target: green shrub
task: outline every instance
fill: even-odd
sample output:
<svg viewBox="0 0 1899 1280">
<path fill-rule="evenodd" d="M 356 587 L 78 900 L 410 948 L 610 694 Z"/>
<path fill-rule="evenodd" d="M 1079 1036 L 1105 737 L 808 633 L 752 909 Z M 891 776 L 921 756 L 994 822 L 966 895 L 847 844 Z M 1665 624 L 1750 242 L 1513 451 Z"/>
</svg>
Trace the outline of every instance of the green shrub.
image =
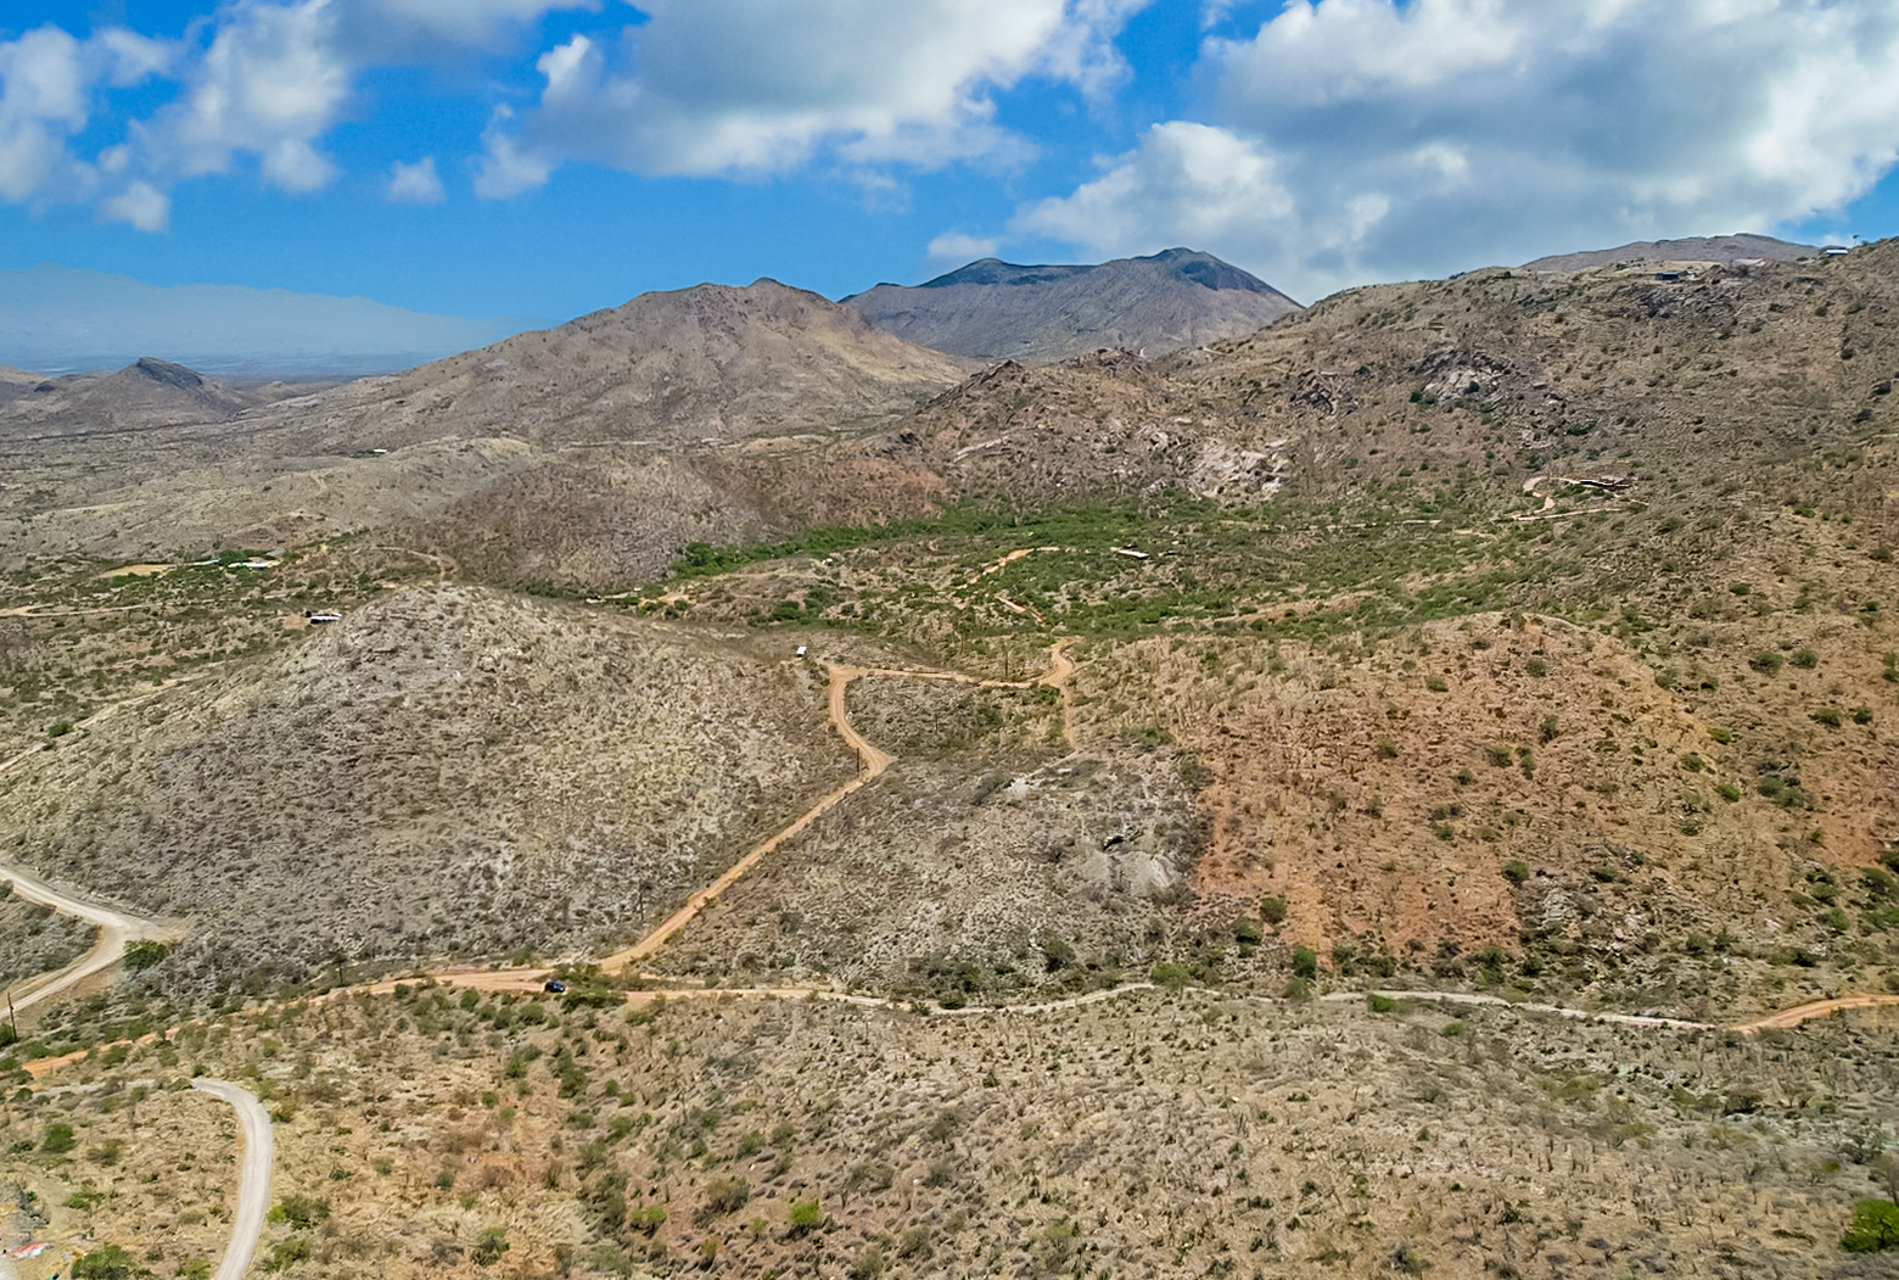
<svg viewBox="0 0 1899 1280">
<path fill-rule="evenodd" d="M 1547 676 L 1549 668 L 1546 659 L 1540 656 L 1532 656 L 1525 661 L 1525 670 L 1530 676 L 1540 678 Z"/>
<path fill-rule="evenodd" d="M 1275 927 L 1283 923 L 1287 917 L 1287 900 L 1282 896 L 1273 895 L 1261 899 L 1260 914 L 1262 920 Z"/>
<path fill-rule="evenodd" d="M 307 1260 L 310 1256 L 311 1250 L 308 1241 L 302 1237 L 293 1236 L 274 1245 L 261 1266 L 265 1272 L 273 1273 L 287 1270 L 299 1262 Z"/>
<path fill-rule="evenodd" d="M 1725 802 L 1734 803 L 1739 801 L 1742 793 L 1738 787 L 1727 783 L 1721 783 L 1714 788 L 1716 792 Z"/>
<path fill-rule="evenodd" d="M 1235 941 L 1244 948 L 1256 946 L 1264 940 L 1265 932 L 1261 921 L 1250 918 L 1242 918 L 1235 923 L 1234 930 Z"/>
<path fill-rule="evenodd" d="M 124 965 L 131 971 L 140 971 L 150 968 L 163 960 L 168 953 L 168 947 L 163 943 L 151 940 L 141 940 L 129 944 L 124 953 Z"/>
<path fill-rule="evenodd" d="M 1870 1253 L 1899 1248 L 1899 1205 L 1889 1201 L 1868 1199 L 1858 1202 L 1850 1224 L 1841 1241 L 1842 1250 L 1855 1253 Z"/>
<path fill-rule="evenodd" d="M 65 1154 L 74 1150 L 77 1145 L 74 1129 L 72 1125 L 61 1122 L 53 1124 L 49 1127 L 41 1147 L 43 1151 L 54 1154 Z"/>
<path fill-rule="evenodd" d="M 1701 772 L 1705 767 L 1705 761 L 1698 753 L 1690 752 L 1681 757 L 1681 766 L 1691 772 Z"/>
<path fill-rule="evenodd" d="M 137 1263 L 132 1255 L 116 1244 L 107 1244 L 88 1253 L 74 1263 L 71 1274 L 75 1280 L 127 1280 L 138 1273 Z"/>
<path fill-rule="evenodd" d="M 297 1195 L 291 1195 L 283 1198 L 272 1208 L 267 1216 L 270 1222 L 285 1223 L 298 1230 L 307 1230 L 330 1217 L 331 1208 L 328 1201 Z"/>
<path fill-rule="evenodd" d="M 1841 713 L 1838 709 L 1827 707 L 1811 713 L 1810 719 L 1826 727 L 1837 728 L 1841 727 L 1843 720 Z"/>
<path fill-rule="evenodd" d="M 1397 1009 L 1397 1001 L 1389 997 L 1380 995 L 1376 993 L 1369 993 L 1367 997 L 1367 1005 L 1370 1012 L 1377 1013 L 1391 1013 Z"/>
<path fill-rule="evenodd" d="M 1854 723 L 1860 725 L 1866 725 L 1873 722 L 1874 714 L 1870 707 L 1861 706 L 1853 709 L 1851 715 Z"/>
<path fill-rule="evenodd" d="M 698 1215 L 701 1225 L 736 1211 L 748 1202 L 750 1195 L 749 1184 L 742 1179 L 735 1177 L 722 1177 L 714 1179 L 706 1185 Z"/>
<path fill-rule="evenodd" d="M 1810 649 L 1802 648 L 1795 651 L 1790 658 L 1791 663 L 1794 667 L 1805 670 L 1811 670 L 1818 666 L 1818 655 Z"/>
<path fill-rule="evenodd" d="M 1515 860 L 1506 864 L 1502 870 L 1503 876 L 1514 885 L 1520 886 L 1528 881 L 1530 874 L 1530 869 L 1523 861 Z"/>
<path fill-rule="evenodd" d="M 818 1199 L 792 1201 L 789 1210 L 789 1227 L 793 1235 L 801 1235 L 817 1229 L 822 1225 L 824 1219 Z"/>
<path fill-rule="evenodd" d="M 1150 980 L 1157 985 L 1177 990 L 1187 985 L 1191 978 L 1191 973 L 1184 965 L 1168 962 L 1155 963 L 1150 972 Z"/>
<path fill-rule="evenodd" d="M 1292 952 L 1292 970 L 1295 977 L 1311 980 L 1317 978 L 1318 968 L 1318 955 L 1312 948 L 1302 945 L 1296 945 Z"/>
<path fill-rule="evenodd" d="M 1784 660 L 1778 652 L 1770 650 L 1762 650 L 1749 659 L 1749 666 L 1757 672 L 1771 676 L 1777 674 L 1784 664 Z"/>
<path fill-rule="evenodd" d="M 506 1237 L 505 1227 L 491 1226 L 483 1231 L 473 1248 L 470 1256 L 477 1265 L 485 1267 L 498 1262 L 511 1247 Z"/>
</svg>

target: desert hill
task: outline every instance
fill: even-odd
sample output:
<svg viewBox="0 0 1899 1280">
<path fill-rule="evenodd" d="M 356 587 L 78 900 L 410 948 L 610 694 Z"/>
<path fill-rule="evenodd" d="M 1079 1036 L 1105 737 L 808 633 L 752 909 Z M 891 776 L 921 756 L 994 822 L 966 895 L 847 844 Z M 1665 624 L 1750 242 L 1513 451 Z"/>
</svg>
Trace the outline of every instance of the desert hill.
<svg viewBox="0 0 1899 1280">
<path fill-rule="evenodd" d="M 1755 261 L 1793 262 L 1817 254 L 1816 248 L 1753 233 L 1713 237 L 1697 237 L 1626 244 L 1613 248 L 1547 256 L 1525 264 L 1523 270 L 1578 271 L 1624 263 L 1652 262 L 1713 263 L 1730 266 Z"/>
<path fill-rule="evenodd" d="M 1298 304 L 1251 275 L 1208 254 L 1172 248 L 1150 257 L 1115 260 L 1095 266 L 1056 265 L 1022 266 L 986 258 L 912 288 L 885 283 L 843 300 L 880 327 L 920 345 L 990 362 L 1008 359 L 1037 363 L 1060 361 L 1101 348 L 1126 348 L 1152 356 L 1252 332 L 1299 310 Z"/>
<path fill-rule="evenodd" d="M 0 385 L 0 432 L 11 435 L 56 434 L 83 437 L 97 433 L 165 425 L 227 422 L 265 397 L 245 392 L 183 366 L 146 356 L 115 372 L 44 379 L 27 374 L 5 378 Z"/>
<path fill-rule="evenodd" d="M 477 589 L 443 585 L 388 596 L 265 661 L 242 665 L 73 735 L 11 778 L 0 816 L 8 842 L 47 821 L 33 860 L 68 881 L 89 880 L 104 894 L 194 922 L 194 935 L 174 960 L 177 981 L 212 990 L 238 980 L 256 991 L 310 979 L 327 963 L 390 965 L 425 955 L 479 955 L 517 948 L 532 934 L 546 950 L 598 948 L 641 930 L 792 803 L 849 775 L 849 758 L 823 728 L 821 682 L 763 655 L 747 636 L 730 646 L 630 619 L 541 606 Z"/>
<path fill-rule="evenodd" d="M 922 481 L 892 474 L 883 447 L 872 445 L 859 462 L 825 463 L 831 482 L 813 486 L 804 466 L 782 464 L 782 447 L 755 448 L 754 439 L 856 434 L 898 418 L 963 377 L 965 362 L 911 345 L 871 326 L 855 311 L 767 280 L 742 289 L 713 286 L 642 296 L 621 307 L 408 371 L 265 404 L 234 419 L 222 404 L 205 405 L 174 428 L 127 440 L 0 443 L 16 502 L 30 508 L 11 558 L 70 551 L 138 558 L 196 552 L 225 538 L 266 547 L 353 531 L 429 526 L 431 538 L 493 565 L 508 579 L 614 581 L 659 571 L 692 531 L 718 540 L 761 536 L 777 526 L 787 506 L 848 519 L 883 509 L 911 509 Z M 124 391 L 115 379 L 77 382 L 63 398 L 95 429 L 118 413 L 97 397 Z M 20 421 L 67 422 L 26 395 L 12 407 Z M 853 476 L 863 500 L 838 511 L 822 499 Z"/>
<path fill-rule="evenodd" d="M 765 278 L 743 289 L 716 285 L 641 295 L 619 308 L 593 313 L 551 330 L 530 332 L 385 379 L 364 380 L 283 409 L 255 425 L 260 432 L 295 432 L 333 451 L 406 445 L 441 436 L 506 436 L 538 443 L 646 440 L 670 445 L 727 441 L 760 432 L 831 431 L 896 415 L 960 380 L 966 365 L 873 328 L 855 311 Z"/>
</svg>

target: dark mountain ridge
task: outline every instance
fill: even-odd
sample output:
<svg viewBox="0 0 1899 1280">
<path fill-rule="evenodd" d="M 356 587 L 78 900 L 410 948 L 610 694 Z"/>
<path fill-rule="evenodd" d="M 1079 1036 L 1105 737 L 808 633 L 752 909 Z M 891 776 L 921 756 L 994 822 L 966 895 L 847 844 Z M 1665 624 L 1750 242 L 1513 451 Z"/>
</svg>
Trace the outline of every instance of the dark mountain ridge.
<svg viewBox="0 0 1899 1280">
<path fill-rule="evenodd" d="M 1256 277 L 1209 254 L 1176 248 L 1148 257 L 1117 260 L 1097 265 L 1020 265 L 988 257 L 911 288 L 885 283 L 843 300 L 877 326 L 920 345 L 987 362 L 1053 363 L 1102 348 L 1129 348 L 1152 356 L 1248 334 L 1299 310 L 1298 304 Z"/>
</svg>

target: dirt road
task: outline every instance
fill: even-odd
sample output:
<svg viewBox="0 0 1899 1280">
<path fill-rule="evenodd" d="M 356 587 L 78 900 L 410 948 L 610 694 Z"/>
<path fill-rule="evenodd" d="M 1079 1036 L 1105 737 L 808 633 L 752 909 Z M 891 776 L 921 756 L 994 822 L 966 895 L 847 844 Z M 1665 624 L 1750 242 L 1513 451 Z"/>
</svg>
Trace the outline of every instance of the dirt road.
<svg viewBox="0 0 1899 1280">
<path fill-rule="evenodd" d="M 698 916 L 700 912 L 787 840 L 801 833 L 837 803 L 884 772 L 893 759 L 855 731 L 848 717 L 847 694 L 849 683 L 864 673 L 859 668 L 834 666 L 829 669 L 829 718 L 835 730 L 860 757 L 859 776 L 830 792 L 783 829 L 753 849 L 707 887 L 693 894 L 677 912 L 632 946 L 599 961 L 602 970 L 613 972 L 654 955 Z"/>
<path fill-rule="evenodd" d="M 1073 734 L 1068 725 L 1067 680 L 1074 667 L 1061 642 L 1050 648 L 1050 671 L 1036 680 L 1012 681 L 985 680 L 955 672 L 845 666 L 829 666 L 828 716 L 833 729 L 860 757 L 859 776 L 828 794 L 791 823 L 744 856 L 710 885 L 692 895 L 680 909 L 640 941 L 599 961 L 601 969 L 611 973 L 656 954 L 709 905 L 783 843 L 806 830 L 810 824 L 849 795 L 886 771 L 894 759 L 856 731 L 849 718 L 848 691 L 851 682 L 864 677 L 908 678 L 964 684 L 986 688 L 1030 688 L 1043 683 L 1063 691 L 1065 732 Z"/>
<path fill-rule="evenodd" d="M 0 865 L 0 880 L 10 884 L 15 897 L 49 907 L 97 926 L 100 932 L 91 950 L 60 970 L 25 979 L 7 990 L 16 1014 L 66 993 L 120 961 L 129 942 L 145 939 L 169 940 L 175 933 L 156 922 L 136 918 L 67 896 L 20 870 Z"/>
<path fill-rule="evenodd" d="M 1858 994 L 1805 1003 L 1731 1028 L 1747 1035 L 1771 1029 L 1789 1029 L 1811 1019 L 1828 1016 L 1846 1010 L 1899 1005 L 1899 995 Z"/>
<path fill-rule="evenodd" d="M 274 1157 L 274 1139 L 268 1114 L 255 1095 L 235 1084 L 201 1078 L 192 1082 L 192 1087 L 227 1102 L 237 1110 L 243 1135 L 244 1152 L 231 1240 L 212 1280 L 243 1280 L 252 1263 L 270 1205 L 270 1186 Z"/>
<path fill-rule="evenodd" d="M 1075 670 L 1075 664 L 1067 651 L 1073 640 L 1056 642 L 1049 651 L 1050 669 L 1035 683 L 1056 689 L 1061 698 L 1064 742 L 1073 750 L 1077 746 L 1074 730 L 1074 696 L 1071 678 Z"/>
<path fill-rule="evenodd" d="M 1466 1005 L 1498 1005 L 1522 1011 L 1543 1013 L 1577 1020 L 1596 1020 L 1650 1029 L 1707 1030 L 1718 1029 L 1716 1024 L 1650 1015 L 1629 1015 L 1526 1002 L 1513 1002 L 1497 996 L 1474 993 L 1388 990 L 1368 992 L 1333 992 L 1320 998 L 1329 1001 L 1356 1001 L 1372 995 L 1395 1000 L 1423 1000 Z M 1745 1031 L 1746 1027 L 1730 1028 Z"/>
</svg>

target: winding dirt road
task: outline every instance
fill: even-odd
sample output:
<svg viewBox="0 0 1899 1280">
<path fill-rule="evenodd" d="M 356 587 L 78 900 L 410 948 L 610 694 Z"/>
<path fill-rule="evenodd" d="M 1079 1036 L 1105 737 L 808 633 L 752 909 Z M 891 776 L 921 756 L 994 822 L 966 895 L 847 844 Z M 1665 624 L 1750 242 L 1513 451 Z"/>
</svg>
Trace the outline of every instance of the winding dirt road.
<svg viewBox="0 0 1899 1280">
<path fill-rule="evenodd" d="M 234 1083 L 200 1078 L 192 1082 L 192 1088 L 220 1099 L 237 1110 L 243 1137 L 244 1155 L 240 1173 L 237 1211 L 233 1219 L 233 1233 L 213 1280 L 243 1280 L 252 1263 L 270 1205 L 270 1185 L 274 1159 L 274 1137 L 269 1116 L 255 1095 Z"/>
<path fill-rule="evenodd" d="M 886 770 L 893 759 L 855 731 L 849 721 L 847 703 L 848 685 L 865 672 L 858 668 L 834 666 L 829 669 L 829 718 L 836 731 L 860 756 L 859 776 L 830 792 L 783 829 L 753 849 L 707 887 L 693 894 L 681 908 L 638 942 L 599 961 L 602 970 L 613 972 L 654 955 L 699 915 L 709 905 L 783 843 L 807 829 L 818 817 Z"/>
<path fill-rule="evenodd" d="M 141 940 L 174 940 L 177 934 L 157 922 L 131 917 L 105 907 L 71 898 L 21 870 L 0 865 L 0 880 L 11 885 L 14 896 L 25 901 L 37 903 L 95 925 L 100 930 L 92 948 L 62 969 L 25 979 L 9 988 L 6 994 L 16 1015 L 70 991 L 119 962 L 131 942 Z"/>
</svg>

